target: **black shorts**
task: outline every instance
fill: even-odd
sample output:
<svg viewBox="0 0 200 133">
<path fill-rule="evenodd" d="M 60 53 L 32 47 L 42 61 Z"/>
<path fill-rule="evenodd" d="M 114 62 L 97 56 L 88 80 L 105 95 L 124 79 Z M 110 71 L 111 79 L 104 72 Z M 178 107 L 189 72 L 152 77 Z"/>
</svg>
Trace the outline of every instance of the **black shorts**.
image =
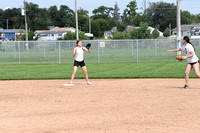
<svg viewBox="0 0 200 133">
<path fill-rule="evenodd" d="M 191 63 L 188 64 L 193 65 L 200 62 L 198 60 L 197 62 Z"/>
<path fill-rule="evenodd" d="M 78 66 L 83 67 L 85 66 L 85 64 L 84 60 L 80 62 L 79 62 L 75 60 L 74 61 L 74 66 L 80 67 Z"/>
</svg>

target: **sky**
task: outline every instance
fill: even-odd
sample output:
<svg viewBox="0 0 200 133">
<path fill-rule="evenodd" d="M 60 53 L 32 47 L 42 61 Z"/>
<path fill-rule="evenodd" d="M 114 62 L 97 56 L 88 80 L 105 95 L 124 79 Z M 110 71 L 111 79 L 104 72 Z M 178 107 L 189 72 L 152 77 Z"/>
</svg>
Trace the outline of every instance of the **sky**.
<svg viewBox="0 0 200 133">
<path fill-rule="evenodd" d="M 92 15 L 92 11 L 100 6 L 114 7 L 116 1 L 120 9 L 120 13 L 122 14 L 122 13 L 131 0 L 77 0 L 77 7 L 80 8 L 80 7 L 88 11 L 89 11 L 90 16 Z M 75 9 L 75 0 L 26 0 L 27 2 L 31 2 L 35 4 L 38 4 L 40 8 L 48 8 L 51 6 L 57 5 L 58 8 L 61 5 L 66 5 L 73 10 Z M 200 13 L 200 0 L 181 0 L 181 9 L 185 11 L 189 11 L 191 14 L 195 14 L 195 15 Z M 4 10 L 9 7 L 12 8 L 23 8 L 23 1 L 25 0 L 0 0 L 0 8 Z M 146 0 L 147 6 L 148 9 L 148 3 L 151 2 L 157 2 L 161 1 L 169 3 L 174 3 L 176 6 L 176 0 Z M 140 12 L 144 11 L 142 10 L 143 4 L 142 4 L 144 0 L 136 0 L 138 9 L 137 11 Z"/>
</svg>

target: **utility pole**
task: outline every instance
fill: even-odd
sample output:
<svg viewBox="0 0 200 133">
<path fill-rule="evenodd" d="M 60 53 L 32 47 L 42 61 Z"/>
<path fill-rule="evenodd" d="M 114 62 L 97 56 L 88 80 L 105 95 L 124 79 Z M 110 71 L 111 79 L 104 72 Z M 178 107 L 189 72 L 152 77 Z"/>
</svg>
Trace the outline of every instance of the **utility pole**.
<svg viewBox="0 0 200 133">
<path fill-rule="evenodd" d="M 75 0 L 75 8 L 76 22 L 76 39 L 79 40 L 79 36 L 78 25 L 78 20 L 77 7 L 77 0 Z"/>
<path fill-rule="evenodd" d="M 181 21 L 180 8 L 180 0 L 177 0 L 177 48 L 180 48 L 181 46 Z M 177 51 L 177 55 L 180 55 L 181 54 L 180 50 L 178 53 Z"/>
<path fill-rule="evenodd" d="M 91 25 L 90 14 L 89 17 L 89 33 L 91 33 Z"/>
<path fill-rule="evenodd" d="M 147 5 L 147 1 L 145 0 L 143 0 L 142 4 L 143 8 L 142 6 L 143 12 L 145 14 L 146 7 Z"/>
<path fill-rule="evenodd" d="M 28 33 L 27 29 L 28 25 L 27 27 L 27 21 L 26 8 L 26 1 L 24 0 L 24 8 L 25 22 L 25 27 L 26 41 L 26 50 L 28 50 Z"/>
</svg>

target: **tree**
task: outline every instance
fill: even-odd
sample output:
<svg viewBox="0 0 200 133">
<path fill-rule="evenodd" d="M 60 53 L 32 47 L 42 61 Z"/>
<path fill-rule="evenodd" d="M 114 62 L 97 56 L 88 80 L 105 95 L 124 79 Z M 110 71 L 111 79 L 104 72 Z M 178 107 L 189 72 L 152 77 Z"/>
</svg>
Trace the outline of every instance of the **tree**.
<svg viewBox="0 0 200 133">
<path fill-rule="evenodd" d="M 48 14 L 50 18 L 51 22 L 51 24 L 55 26 L 59 26 L 60 24 L 60 19 L 59 12 L 57 8 L 57 6 L 51 6 L 48 10 Z"/>
<path fill-rule="evenodd" d="M 104 19 L 106 19 L 110 17 L 112 13 L 113 9 L 114 8 L 109 7 L 101 6 L 96 9 L 94 9 L 92 13 L 94 14 L 91 18 L 93 19 L 91 20 L 101 19 L 99 18 Z"/>
<path fill-rule="evenodd" d="M 139 13 L 137 14 L 136 15 L 132 20 L 132 24 L 136 26 L 139 26 L 141 21 L 142 23 L 143 21 L 143 15 Z"/>
<path fill-rule="evenodd" d="M 61 5 L 60 8 L 59 12 L 60 22 L 58 26 L 60 27 L 64 27 L 67 23 L 69 21 L 70 21 L 71 16 L 75 15 L 74 14 L 74 11 L 67 6 L 63 5 Z"/>
<path fill-rule="evenodd" d="M 152 33 L 153 38 L 158 38 L 159 37 L 159 33 L 157 29 L 155 28 Z"/>
<path fill-rule="evenodd" d="M 169 32 L 171 32 L 169 28 L 166 28 L 163 34 L 166 38 L 167 37 L 171 35 L 171 33 Z"/>
<path fill-rule="evenodd" d="M 118 6 L 117 1 L 114 6 L 113 18 L 119 23 L 121 20 L 120 14 L 119 11 L 120 10 Z"/>
<path fill-rule="evenodd" d="M 189 13 L 191 12 L 185 11 L 181 11 L 181 24 L 190 24 L 194 22 L 195 20 L 195 18 Z"/>
<path fill-rule="evenodd" d="M 17 28 L 25 27 L 24 26 L 24 16 L 21 15 L 21 11 L 18 7 L 18 9 L 16 8 L 12 8 L 14 9 L 6 9 L 6 10 L 1 12 L 0 10 L 0 15 L 1 21 L 0 23 L 3 28 L 6 29 L 7 27 L 7 18 L 8 20 L 8 29 Z"/>
<path fill-rule="evenodd" d="M 194 16 L 195 20 L 195 23 L 200 23 L 200 14 L 196 14 L 198 15 Z"/>
<path fill-rule="evenodd" d="M 146 23 L 142 23 L 141 21 L 140 26 L 140 28 L 134 29 L 133 28 L 130 32 L 131 39 L 151 39 L 152 37 L 152 36 L 149 29 L 148 28 L 148 24 Z"/>
<path fill-rule="evenodd" d="M 125 30 L 127 26 L 126 24 L 122 23 L 118 23 L 117 26 L 117 30 L 122 32 L 125 31 Z"/>
<path fill-rule="evenodd" d="M 63 40 L 76 40 L 76 32 L 67 32 L 64 36 Z M 84 32 L 79 32 L 79 39 L 82 40 L 88 40 L 89 39 L 85 34 Z"/>
<path fill-rule="evenodd" d="M 78 16 L 78 20 L 79 30 L 86 32 L 90 31 L 89 30 L 89 15 L 88 17 L 89 12 L 88 11 L 81 8 L 77 10 Z M 75 16 L 75 14 L 71 16 L 69 20 L 68 18 L 67 24 L 64 26 L 75 27 L 76 27 Z"/>
<path fill-rule="evenodd" d="M 149 25 L 153 27 L 158 29 L 163 32 L 170 23 L 171 23 L 172 28 L 175 28 L 176 26 L 176 6 L 173 4 L 167 3 L 160 1 L 161 2 L 151 3 L 150 4 L 149 8 L 146 9 L 144 14 L 144 18 L 145 22 L 149 23 Z"/>
<path fill-rule="evenodd" d="M 117 32 L 113 35 L 113 39 L 130 39 L 130 34 L 126 33 L 125 31 L 121 32 L 117 31 L 119 32 Z"/>
<path fill-rule="evenodd" d="M 137 14 L 136 10 L 139 8 L 137 8 L 137 4 L 136 0 L 131 1 L 129 4 L 128 4 L 126 9 L 124 10 L 122 18 L 123 22 L 127 24 L 133 24 L 133 19 Z"/>
<path fill-rule="evenodd" d="M 47 9 L 43 8 L 39 8 L 37 4 L 30 3 L 28 4 L 28 3 L 26 4 L 27 10 L 27 19 L 29 30 L 36 31 L 34 30 L 41 29 L 48 29 L 48 27 L 51 23 L 50 18 L 49 20 Z"/>
<path fill-rule="evenodd" d="M 104 33 L 104 31 L 111 30 L 109 28 L 109 24 L 107 20 L 103 19 L 99 18 L 101 19 L 93 20 L 92 23 L 92 33 L 93 33 L 95 37 L 102 37 Z"/>
</svg>

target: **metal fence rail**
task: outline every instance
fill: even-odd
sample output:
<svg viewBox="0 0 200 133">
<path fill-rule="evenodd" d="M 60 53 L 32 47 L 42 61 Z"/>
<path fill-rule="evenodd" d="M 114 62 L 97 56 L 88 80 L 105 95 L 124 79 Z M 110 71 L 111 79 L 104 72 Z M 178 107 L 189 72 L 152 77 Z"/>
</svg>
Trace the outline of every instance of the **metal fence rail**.
<svg viewBox="0 0 200 133">
<path fill-rule="evenodd" d="M 142 39 L 138 40 L 83 40 L 83 47 L 88 43 L 92 43 L 91 53 L 84 53 L 84 58 L 87 63 L 109 63 L 130 62 L 128 63 L 135 62 L 147 62 L 170 61 L 175 61 L 176 53 L 167 53 L 166 51 L 169 49 L 173 49 L 177 48 L 175 39 Z M 59 64 L 64 63 L 72 63 L 74 59 L 72 56 L 73 49 L 76 45 L 76 41 L 51 41 L 53 42 L 45 41 L 30 41 L 26 43 L 25 41 L 3 41 L 0 45 L 0 64 L 34 64 L 57 63 Z M 200 56 L 200 39 L 191 40 L 196 49 L 196 54 Z"/>
</svg>

